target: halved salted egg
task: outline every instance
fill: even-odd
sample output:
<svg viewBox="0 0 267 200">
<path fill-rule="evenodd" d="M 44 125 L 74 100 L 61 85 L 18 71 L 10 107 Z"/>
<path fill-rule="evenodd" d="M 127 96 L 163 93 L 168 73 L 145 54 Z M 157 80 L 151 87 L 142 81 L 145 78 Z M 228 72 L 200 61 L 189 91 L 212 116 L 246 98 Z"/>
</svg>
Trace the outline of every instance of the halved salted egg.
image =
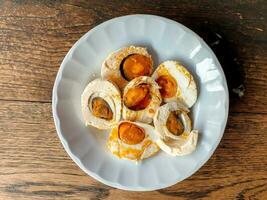
<svg viewBox="0 0 267 200">
<path fill-rule="evenodd" d="M 174 102 L 169 103 L 165 104 L 159 108 L 154 117 L 154 125 L 158 135 L 160 139 L 157 142 L 161 149 L 167 153 L 174 156 L 178 156 L 185 155 L 189 154 L 195 150 L 197 143 L 198 133 L 197 129 L 192 131 L 192 126 L 190 117 L 188 115 L 189 109 L 180 103 Z"/>
<path fill-rule="evenodd" d="M 121 95 L 119 90 L 114 84 L 109 81 L 100 79 L 95 79 L 87 85 L 81 97 L 82 113 L 86 125 L 90 125 L 95 127 L 99 129 L 108 129 L 114 127 L 120 121 L 121 115 Z"/>
<path fill-rule="evenodd" d="M 120 89 L 123 89 L 128 82 L 137 77 L 142 76 L 149 76 L 152 74 L 153 66 L 153 61 L 151 57 L 145 48 L 141 47 L 130 46 L 118 50 L 110 54 L 105 60 L 102 65 L 101 74 L 102 78 L 109 80 L 117 84 Z"/>
<path fill-rule="evenodd" d="M 160 92 L 164 102 L 166 103 L 174 101 L 178 101 L 183 102 L 186 106 L 190 108 L 196 101 L 197 99 L 197 91 L 196 84 L 193 77 L 188 71 L 185 67 L 182 66 L 179 62 L 175 61 L 166 61 L 159 65 L 159 66 L 155 71 L 152 76 L 153 79 L 157 82 L 160 87 Z"/>
<path fill-rule="evenodd" d="M 121 121 L 119 125 L 113 128 L 109 136 L 107 143 L 107 147 L 111 153 L 122 159 L 126 159 L 130 160 L 137 161 L 150 157 L 156 153 L 160 149 L 156 143 L 157 137 L 153 127 L 147 124 L 135 122 L 125 121 Z"/>
<path fill-rule="evenodd" d="M 123 109 L 122 113 L 123 119 L 133 121 L 138 121 L 146 123 L 150 123 L 153 121 L 153 117 L 160 105 L 162 100 L 161 97 L 159 90 L 159 87 L 155 81 L 150 77 L 145 76 L 141 76 L 136 78 L 129 82 L 125 88 L 124 87 L 123 98 Z"/>
</svg>

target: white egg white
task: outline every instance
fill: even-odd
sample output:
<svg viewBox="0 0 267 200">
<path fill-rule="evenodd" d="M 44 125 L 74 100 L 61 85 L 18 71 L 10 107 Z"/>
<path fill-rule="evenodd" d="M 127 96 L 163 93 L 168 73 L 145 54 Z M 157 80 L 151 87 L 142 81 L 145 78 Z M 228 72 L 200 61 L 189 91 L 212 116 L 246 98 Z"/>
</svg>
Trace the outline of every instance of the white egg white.
<svg viewBox="0 0 267 200">
<path fill-rule="evenodd" d="M 121 95 L 119 90 L 116 85 L 109 81 L 100 79 L 95 79 L 87 85 L 82 94 L 81 98 L 82 114 L 86 125 L 90 125 L 95 127 L 99 129 L 108 129 L 113 127 L 118 124 L 121 118 L 121 112 L 122 108 L 121 103 Z M 99 97 L 106 101 L 112 111 L 114 117 L 110 120 L 103 119 L 97 117 L 92 114 L 91 106 L 92 100 L 92 99 L 96 97 Z"/>
<path fill-rule="evenodd" d="M 131 145 L 127 144 L 120 139 L 118 135 L 118 126 L 113 128 L 109 136 L 107 143 L 107 147 L 111 153 L 119 158 L 129 160 L 135 161 L 139 161 L 144 159 L 150 157 L 159 151 L 160 149 L 156 143 L 158 137 L 155 132 L 154 128 L 150 125 L 138 122 L 123 121 L 119 124 L 126 122 L 134 124 L 142 128 L 145 132 L 145 137 L 140 143 L 133 145 Z"/>
<path fill-rule="evenodd" d="M 137 121 L 150 124 L 153 120 L 153 116 L 154 116 L 162 101 L 160 93 L 158 84 L 150 77 L 145 76 L 141 76 L 132 80 L 128 83 L 124 89 L 123 96 L 123 108 L 122 115 L 123 119 L 133 121 Z M 136 111 L 134 110 L 129 109 L 124 103 L 124 99 L 125 95 L 128 91 L 128 90 L 137 86 L 141 84 L 149 84 L 150 86 L 150 90 L 151 100 L 149 104 L 145 109 Z"/>
<path fill-rule="evenodd" d="M 153 79 L 156 80 L 161 76 L 164 75 L 169 75 L 174 78 L 177 84 L 177 89 L 176 93 L 173 97 L 167 98 L 163 98 L 163 101 L 166 103 L 170 102 L 175 101 L 183 102 L 189 108 L 193 106 L 197 99 L 197 89 L 196 84 L 193 77 L 186 68 L 176 61 L 165 61 L 157 67 L 152 76 Z"/>
<path fill-rule="evenodd" d="M 121 90 L 125 87 L 128 82 L 122 75 L 120 70 L 120 66 L 123 60 L 128 56 L 132 54 L 138 54 L 146 56 L 151 59 L 152 67 L 153 65 L 153 61 L 150 54 L 148 53 L 146 48 L 133 46 L 128 46 L 130 47 L 125 47 L 111 53 L 104 61 L 101 68 L 101 77 L 104 79 L 110 80 L 116 84 Z"/>
<path fill-rule="evenodd" d="M 197 143 L 198 135 L 198 131 L 196 130 L 192 130 L 191 120 L 187 114 L 189 112 L 188 108 L 181 103 L 174 102 L 170 102 L 170 103 L 165 104 L 159 108 L 154 117 L 154 123 L 155 129 L 159 137 L 157 141 L 157 143 L 162 150 L 171 155 L 175 156 L 179 156 L 186 155 L 191 153 L 195 150 Z M 184 132 L 180 135 L 175 135 L 171 133 L 168 129 L 166 124 L 169 114 L 174 111 L 179 111 L 181 120 L 184 128 Z"/>
</svg>

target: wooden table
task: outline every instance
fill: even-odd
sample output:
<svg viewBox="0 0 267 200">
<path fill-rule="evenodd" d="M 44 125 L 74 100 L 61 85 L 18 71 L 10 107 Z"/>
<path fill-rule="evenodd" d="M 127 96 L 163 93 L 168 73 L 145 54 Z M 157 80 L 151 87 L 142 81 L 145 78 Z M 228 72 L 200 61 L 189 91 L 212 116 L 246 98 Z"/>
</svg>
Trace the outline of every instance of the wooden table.
<svg viewBox="0 0 267 200">
<path fill-rule="evenodd" d="M 192 1 L 150 1 L 146 0 L 118 1 L 87 0 L 83 1 L 17 1 L 0 1 L 0 200 L 18 199 L 138 199 L 253 199 L 267 199 L 267 53 L 267 4 L 265 0 L 259 1 L 252 0 L 242 1 Z M 98 24 L 114 17 L 135 13 L 146 13 L 164 16 L 179 21 L 199 34 L 210 45 L 217 55 L 223 67 L 227 77 L 231 97 L 229 118 L 227 127 L 221 143 L 213 156 L 198 172 L 186 180 L 169 188 L 151 192 L 128 192 L 106 186 L 88 176 L 74 164 L 62 147 L 56 133 L 51 112 L 51 92 L 60 63 L 71 46 L 85 33 Z"/>
</svg>

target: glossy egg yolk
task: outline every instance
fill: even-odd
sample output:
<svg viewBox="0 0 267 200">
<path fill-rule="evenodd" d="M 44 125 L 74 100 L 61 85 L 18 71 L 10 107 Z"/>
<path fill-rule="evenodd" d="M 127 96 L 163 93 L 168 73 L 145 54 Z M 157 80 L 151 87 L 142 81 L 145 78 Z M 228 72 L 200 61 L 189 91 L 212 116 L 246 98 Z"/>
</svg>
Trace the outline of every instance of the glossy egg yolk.
<svg viewBox="0 0 267 200">
<path fill-rule="evenodd" d="M 152 70 L 152 63 L 150 58 L 146 56 L 138 54 L 131 54 L 124 59 L 121 66 L 121 72 L 124 78 L 129 81 L 137 77 L 142 76 L 149 76 Z"/>
<path fill-rule="evenodd" d="M 124 103 L 129 109 L 134 110 L 136 111 L 145 109 L 149 104 L 151 100 L 150 89 L 150 85 L 148 84 L 141 84 L 136 87 L 132 88 L 130 88 L 124 96 Z"/>
<path fill-rule="evenodd" d="M 174 96 L 175 96 L 177 90 L 177 86 L 176 81 L 172 76 L 168 75 L 164 75 L 159 77 L 158 77 L 156 81 L 160 87 L 161 87 L 160 92 L 163 98 L 170 98 Z"/>
<path fill-rule="evenodd" d="M 130 145 L 134 145 L 139 143 L 142 142 L 145 137 L 145 133 L 143 129 L 136 125 L 132 123 L 126 122 L 124 122 L 120 124 L 118 128 L 118 133 L 120 140 L 121 140 L 125 143 Z"/>
<path fill-rule="evenodd" d="M 113 114 L 111 109 L 107 102 L 103 99 L 99 97 L 97 97 L 92 100 L 92 114 L 97 117 L 100 118 L 108 120 L 111 120 L 113 118 Z"/>
<path fill-rule="evenodd" d="M 179 118 L 178 114 L 174 112 L 171 112 L 168 117 L 167 120 L 166 124 L 167 128 L 172 134 L 177 136 L 181 135 L 184 131 L 184 127 L 180 119 Z"/>
</svg>

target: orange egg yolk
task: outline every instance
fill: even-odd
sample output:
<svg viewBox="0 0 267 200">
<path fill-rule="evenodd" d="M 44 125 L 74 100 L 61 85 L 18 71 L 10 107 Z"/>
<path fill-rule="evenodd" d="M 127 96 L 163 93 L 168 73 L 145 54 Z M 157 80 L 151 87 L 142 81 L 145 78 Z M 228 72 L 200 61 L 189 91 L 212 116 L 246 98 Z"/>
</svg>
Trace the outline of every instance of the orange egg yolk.
<svg viewBox="0 0 267 200">
<path fill-rule="evenodd" d="M 124 103 L 129 109 L 134 110 L 136 111 L 145 109 L 149 104 L 151 100 L 150 89 L 150 85 L 148 84 L 141 84 L 136 87 L 129 89 L 125 95 L 124 96 Z"/>
<path fill-rule="evenodd" d="M 134 54 L 127 56 L 122 63 L 122 67 L 121 71 L 124 78 L 129 81 L 137 77 L 142 76 L 148 76 L 151 74 L 152 70 L 152 63 L 150 58 L 146 56 L 138 54 Z"/>
<path fill-rule="evenodd" d="M 120 139 L 125 143 L 130 145 L 134 145 L 139 143 L 142 142 L 145 137 L 145 133 L 143 129 L 136 125 L 132 123 L 126 122 L 124 122 L 120 124 L 118 128 L 118 134 Z"/>
<path fill-rule="evenodd" d="M 176 81 L 172 76 L 168 75 L 162 75 L 164 76 L 160 76 L 156 81 L 160 87 L 161 87 L 160 92 L 163 98 L 170 98 L 174 96 L 175 96 L 175 95 L 177 91 L 177 85 Z"/>
<path fill-rule="evenodd" d="M 177 136 L 181 135 L 184 131 L 184 127 L 180 119 L 179 118 L 177 113 L 173 112 L 171 112 L 168 117 L 167 120 L 166 124 L 167 128 L 172 134 Z"/>
<path fill-rule="evenodd" d="M 107 120 L 111 120 L 113 118 L 113 114 L 111 109 L 107 102 L 103 99 L 99 97 L 97 97 L 92 100 L 92 114 L 95 116 L 99 118 L 102 118 Z"/>
</svg>

